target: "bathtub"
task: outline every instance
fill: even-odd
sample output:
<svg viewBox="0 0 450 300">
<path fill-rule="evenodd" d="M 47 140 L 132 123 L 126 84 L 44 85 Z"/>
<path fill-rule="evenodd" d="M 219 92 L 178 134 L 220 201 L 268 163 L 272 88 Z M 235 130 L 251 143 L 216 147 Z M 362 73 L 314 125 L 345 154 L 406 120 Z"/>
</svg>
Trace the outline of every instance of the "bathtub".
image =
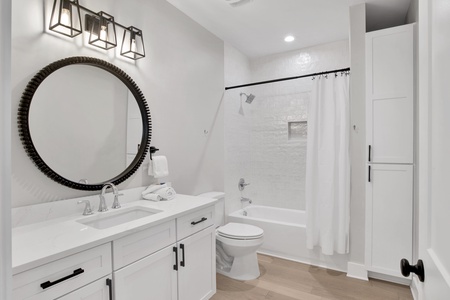
<svg viewBox="0 0 450 300">
<path fill-rule="evenodd" d="M 291 260 L 345 272 L 347 269 L 348 255 L 344 255 L 336 254 L 331 256 L 323 255 L 319 249 L 310 250 L 306 248 L 306 216 L 305 211 L 254 205 L 250 205 L 242 209 L 234 212 L 228 215 L 227 222 L 234 222 L 254 225 L 264 230 L 264 240 L 263 244 L 259 250 L 259 253 Z M 247 215 L 244 215 L 244 210 Z"/>
</svg>

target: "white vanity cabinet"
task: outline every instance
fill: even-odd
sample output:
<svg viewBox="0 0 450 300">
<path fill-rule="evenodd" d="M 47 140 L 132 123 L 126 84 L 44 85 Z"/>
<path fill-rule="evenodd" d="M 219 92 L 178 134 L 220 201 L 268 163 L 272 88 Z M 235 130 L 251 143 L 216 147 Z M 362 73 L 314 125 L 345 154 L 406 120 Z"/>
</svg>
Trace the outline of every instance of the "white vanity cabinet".
<svg viewBox="0 0 450 300">
<path fill-rule="evenodd" d="M 161 240 L 168 242 L 173 242 L 157 252 L 146 256 L 120 269 L 116 269 L 116 265 L 122 266 L 114 253 L 114 280 L 115 300 L 139 299 L 196 300 L 209 299 L 216 291 L 215 251 L 214 218 L 214 205 L 205 209 L 184 216 L 176 220 L 177 242 L 170 234 L 175 226 L 172 222 L 169 227 L 165 224 L 160 225 L 158 231 L 151 227 L 148 231 L 152 231 L 150 235 L 144 232 L 125 237 L 126 243 L 123 239 L 113 243 L 113 249 L 118 248 L 118 243 L 122 249 L 127 248 L 127 252 L 132 254 L 142 251 L 142 247 L 135 246 L 145 240 L 149 245 L 156 244 L 162 245 Z"/>
<path fill-rule="evenodd" d="M 79 217 L 64 222 L 64 238 L 71 238 L 75 246 L 64 249 L 71 255 L 64 256 L 61 252 L 53 251 L 52 254 L 60 259 L 52 259 L 48 256 L 42 256 L 42 264 L 26 258 L 35 253 L 30 246 L 17 260 L 25 261 L 30 267 L 23 267 L 24 263 L 15 265 L 17 272 L 13 277 L 13 300 L 141 300 L 153 299 L 162 300 L 196 300 L 209 299 L 216 291 L 215 253 L 214 202 L 209 199 L 177 195 L 180 200 L 157 204 L 166 214 L 156 215 L 153 221 L 145 222 L 139 221 L 103 230 L 79 226 Z M 54 242 L 61 238 L 61 230 L 56 230 L 55 222 L 50 222 L 46 229 L 42 230 L 46 223 L 38 228 L 45 234 L 45 249 L 56 250 L 51 246 L 65 247 L 67 240 L 60 244 Z M 31 227 L 27 231 L 21 230 L 22 236 L 16 238 L 16 244 L 25 245 L 34 234 Z M 146 206 L 145 201 L 138 204 Z M 73 231 L 67 233 L 67 228 Z"/>
</svg>

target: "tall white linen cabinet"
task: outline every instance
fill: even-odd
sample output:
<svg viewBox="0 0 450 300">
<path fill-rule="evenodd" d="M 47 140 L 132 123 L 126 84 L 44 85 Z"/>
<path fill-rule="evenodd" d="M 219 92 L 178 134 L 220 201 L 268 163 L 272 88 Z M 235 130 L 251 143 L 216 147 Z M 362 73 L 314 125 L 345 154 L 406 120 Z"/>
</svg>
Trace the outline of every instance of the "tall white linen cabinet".
<svg viewBox="0 0 450 300">
<path fill-rule="evenodd" d="M 414 38 L 414 23 L 397 27 L 366 33 L 366 149 L 367 153 L 366 192 L 366 243 L 365 262 L 367 270 L 374 273 L 398 277 L 402 277 L 400 270 L 400 259 L 405 258 L 411 261 L 412 257 L 413 229 L 413 189 L 414 149 Z"/>
</svg>

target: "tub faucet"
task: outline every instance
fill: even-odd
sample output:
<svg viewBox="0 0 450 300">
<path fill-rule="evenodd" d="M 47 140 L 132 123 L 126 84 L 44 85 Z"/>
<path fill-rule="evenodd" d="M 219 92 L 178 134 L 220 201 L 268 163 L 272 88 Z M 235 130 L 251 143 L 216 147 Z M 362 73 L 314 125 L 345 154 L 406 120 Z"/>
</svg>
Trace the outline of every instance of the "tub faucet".
<svg viewBox="0 0 450 300">
<path fill-rule="evenodd" d="M 252 202 L 252 200 L 248 198 L 243 197 L 242 196 L 240 200 L 243 204 L 243 202 L 248 202 L 250 205 Z"/>
<path fill-rule="evenodd" d="M 105 194 L 107 189 L 110 188 L 112 189 L 114 197 L 114 201 L 112 207 L 114 209 L 120 208 L 121 207 L 119 201 L 118 202 L 118 197 L 123 194 L 119 194 L 118 191 L 117 187 L 112 183 L 105 183 L 101 191 L 100 198 L 100 202 L 98 211 L 100 212 L 104 212 L 108 210 L 105 199 Z"/>
</svg>

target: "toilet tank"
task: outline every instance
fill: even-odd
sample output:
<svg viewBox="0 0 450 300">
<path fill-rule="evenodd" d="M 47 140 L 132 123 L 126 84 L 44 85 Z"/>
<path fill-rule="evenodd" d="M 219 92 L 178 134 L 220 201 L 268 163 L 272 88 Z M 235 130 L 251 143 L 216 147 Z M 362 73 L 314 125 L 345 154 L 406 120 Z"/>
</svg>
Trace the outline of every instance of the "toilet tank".
<svg viewBox="0 0 450 300">
<path fill-rule="evenodd" d="M 225 222 L 225 203 L 224 201 L 225 193 L 221 192 L 206 192 L 208 193 L 203 193 L 197 196 L 208 198 L 211 198 L 219 200 L 218 201 L 215 205 L 215 227 L 223 226 Z"/>
</svg>

